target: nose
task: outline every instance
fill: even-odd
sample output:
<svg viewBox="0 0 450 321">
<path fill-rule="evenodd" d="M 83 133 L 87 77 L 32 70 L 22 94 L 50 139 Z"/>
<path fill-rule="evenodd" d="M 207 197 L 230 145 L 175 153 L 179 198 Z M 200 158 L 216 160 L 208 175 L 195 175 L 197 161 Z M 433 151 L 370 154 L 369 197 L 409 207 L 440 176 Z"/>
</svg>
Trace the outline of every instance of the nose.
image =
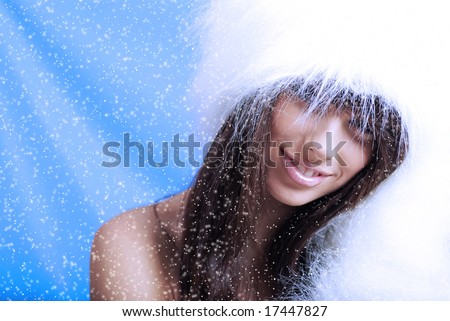
<svg viewBox="0 0 450 321">
<path fill-rule="evenodd" d="M 303 161 L 306 166 L 319 166 L 324 165 L 331 166 L 333 158 L 341 164 L 345 164 L 344 160 L 343 160 L 338 152 L 343 152 L 345 144 L 349 138 L 349 134 L 347 130 L 347 125 L 342 117 L 339 117 L 335 115 L 328 115 L 313 123 L 315 124 L 309 128 L 309 133 L 305 135 L 305 139 L 303 142 Z"/>
</svg>

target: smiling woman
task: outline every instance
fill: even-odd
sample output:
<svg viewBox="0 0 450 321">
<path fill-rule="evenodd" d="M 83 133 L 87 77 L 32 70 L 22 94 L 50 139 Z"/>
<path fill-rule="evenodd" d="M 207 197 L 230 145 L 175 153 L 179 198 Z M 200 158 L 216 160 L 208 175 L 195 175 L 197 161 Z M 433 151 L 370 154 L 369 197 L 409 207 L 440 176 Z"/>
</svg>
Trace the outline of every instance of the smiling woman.
<svg viewBox="0 0 450 321">
<path fill-rule="evenodd" d="M 191 189 L 166 201 L 124 214 L 108 223 L 98 232 L 93 246 L 91 274 L 91 298 L 96 299 L 117 299 L 256 300 L 272 299 L 282 296 L 284 289 L 281 279 L 302 268 L 302 254 L 308 239 L 336 215 L 355 206 L 396 169 L 405 157 L 407 138 L 399 113 L 376 96 L 362 97 L 337 84 L 316 78 L 314 86 L 301 79 L 279 82 L 258 90 L 238 102 L 216 137 L 214 147 L 210 149 Z M 243 142 L 257 142 L 259 155 L 268 155 L 271 162 L 263 161 L 263 157 L 252 167 L 243 162 L 251 145 Z M 224 159 L 220 166 L 210 166 L 208 159 Z M 227 148 L 228 144 L 238 142 L 241 148 Z M 339 144 L 331 148 L 331 138 Z M 325 146 L 325 152 L 317 147 Z M 354 124 L 363 124 L 361 128 Z"/>
<path fill-rule="evenodd" d="M 449 9 L 445 4 L 420 2 L 408 7 L 396 2 L 272 0 L 211 0 L 200 12 L 197 29 L 201 58 L 191 90 L 196 102 L 196 109 L 215 137 L 191 186 L 184 192 L 159 203 L 125 213 L 107 223 L 97 232 L 92 249 L 91 294 L 92 299 L 259 300 L 287 298 L 313 300 L 446 299 L 450 297 L 450 265 L 449 246 L 450 224 L 448 194 L 449 176 L 440 164 L 449 158 L 448 137 L 448 92 L 450 70 L 448 41 Z"/>
<path fill-rule="evenodd" d="M 354 63 L 361 57 L 368 58 L 367 51 L 351 50 L 325 33 L 319 36 L 307 22 L 306 12 L 317 10 L 315 17 L 320 17 L 325 8 L 311 8 L 309 1 L 255 1 L 213 0 L 200 19 L 204 33 L 200 38 L 205 51 L 194 87 L 200 98 L 199 111 L 206 106 L 213 106 L 221 111 L 222 120 L 202 166 L 190 188 L 184 192 L 159 203 L 127 212 L 108 222 L 97 233 L 92 247 L 91 266 L 91 298 L 95 300 L 262 300 L 283 298 L 287 290 L 285 280 L 309 272 L 305 258 L 309 240 L 339 214 L 354 208 L 399 167 L 405 158 L 408 144 L 408 136 L 401 109 L 381 88 L 377 79 L 357 69 Z M 214 119 L 205 109 L 205 120 Z M 334 51 L 332 55 L 329 49 L 332 42 Z"/>
</svg>

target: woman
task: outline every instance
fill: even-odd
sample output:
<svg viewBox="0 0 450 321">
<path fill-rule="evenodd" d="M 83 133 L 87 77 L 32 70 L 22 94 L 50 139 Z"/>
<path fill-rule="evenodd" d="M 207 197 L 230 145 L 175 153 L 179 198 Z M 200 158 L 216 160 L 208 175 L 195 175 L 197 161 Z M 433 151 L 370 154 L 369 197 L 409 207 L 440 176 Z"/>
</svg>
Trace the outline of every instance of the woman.
<svg viewBox="0 0 450 321">
<path fill-rule="evenodd" d="M 92 249 L 91 264 L 91 298 L 95 300 L 258 300 L 282 297 L 284 289 L 283 279 L 294 273 L 307 274 L 308 268 L 304 261 L 308 240 L 338 214 L 353 208 L 367 196 L 402 163 L 407 147 L 406 129 L 396 105 L 380 94 L 376 86 L 368 86 L 357 78 L 349 80 L 318 65 L 313 69 L 302 66 L 286 74 L 277 69 L 278 75 L 245 83 L 245 90 L 230 81 L 230 86 L 224 89 L 226 117 L 190 189 L 163 202 L 126 212 L 107 223 L 97 232 Z M 237 18 L 232 22 L 240 25 Z M 272 74 L 273 68 L 267 68 Z"/>
<path fill-rule="evenodd" d="M 328 82 L 309 84 L 300 79 L 287 86 L 276 84 L 270 88 L 261 89 L 239 103 L 220 130 L 191 189 L 160 203 L 125 213 L 104 225 L 97 234 L 93 245 L 91 275 L 91 299 L 177 299 L 201 300 L 266 299 L 281 296 L 283 289 L 281 277 L 301 268 L 302 254 L 308 238 L 339 213 L 353 207 L 394 171 L 404 158 L 406 147 L 406 136 L 398 112 L 379 97 L 363 97 L 343 88 L 336 92 L 336 84 Z M 249 157 L 250 152 L 261 157 Z"/>
</svg>

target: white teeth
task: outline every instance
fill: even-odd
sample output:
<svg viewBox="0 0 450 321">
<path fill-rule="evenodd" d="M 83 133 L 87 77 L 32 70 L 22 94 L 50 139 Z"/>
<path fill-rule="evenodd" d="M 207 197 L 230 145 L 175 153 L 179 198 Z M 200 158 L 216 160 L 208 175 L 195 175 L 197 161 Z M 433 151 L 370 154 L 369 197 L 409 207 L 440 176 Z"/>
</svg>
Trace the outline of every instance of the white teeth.
<svg viewBox="0 0 450 321">
<path fill-rule="evenodd" d="M 307 168 L 306 168 L 301 165 L 299 165 L 300 172 L 303 174 L 307 171 Z"/>
<path fill-rule="evenodd" d="M 308 169 L 302 174 L 306 177 L 312 177 L 314 173 L 315 172 L 311 169 Z"/>
<path fill-rule="evenodd" d="M 320 176 L 320 173 L 302 165 L 303 164 L 299 164 L 298 163 L 297 168 L 304 177 L 309 177 L 307 178 L 314 177 Z"/>
</svg>

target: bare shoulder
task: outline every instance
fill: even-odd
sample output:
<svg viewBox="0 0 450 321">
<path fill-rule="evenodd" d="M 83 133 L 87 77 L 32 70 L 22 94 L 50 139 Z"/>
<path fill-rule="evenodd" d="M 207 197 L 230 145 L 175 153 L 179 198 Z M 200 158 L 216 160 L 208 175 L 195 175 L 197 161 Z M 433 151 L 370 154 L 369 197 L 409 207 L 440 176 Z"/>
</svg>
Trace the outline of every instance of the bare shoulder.
<svg viewBox="0 0 450 321">
<path fill-rule="evenodd" d="M 91 253 L 90 282 L 90 290 L 91 300 L 170 300 L 177 299 L 178 287 L 178 263 L 180 252 L 180 242 L 182 230 L 182 210 L 184 206 L 186 191 L 159 203 L 127 211 L 104 224 L 97 232 L 94 238 Z"/>
</svg>

